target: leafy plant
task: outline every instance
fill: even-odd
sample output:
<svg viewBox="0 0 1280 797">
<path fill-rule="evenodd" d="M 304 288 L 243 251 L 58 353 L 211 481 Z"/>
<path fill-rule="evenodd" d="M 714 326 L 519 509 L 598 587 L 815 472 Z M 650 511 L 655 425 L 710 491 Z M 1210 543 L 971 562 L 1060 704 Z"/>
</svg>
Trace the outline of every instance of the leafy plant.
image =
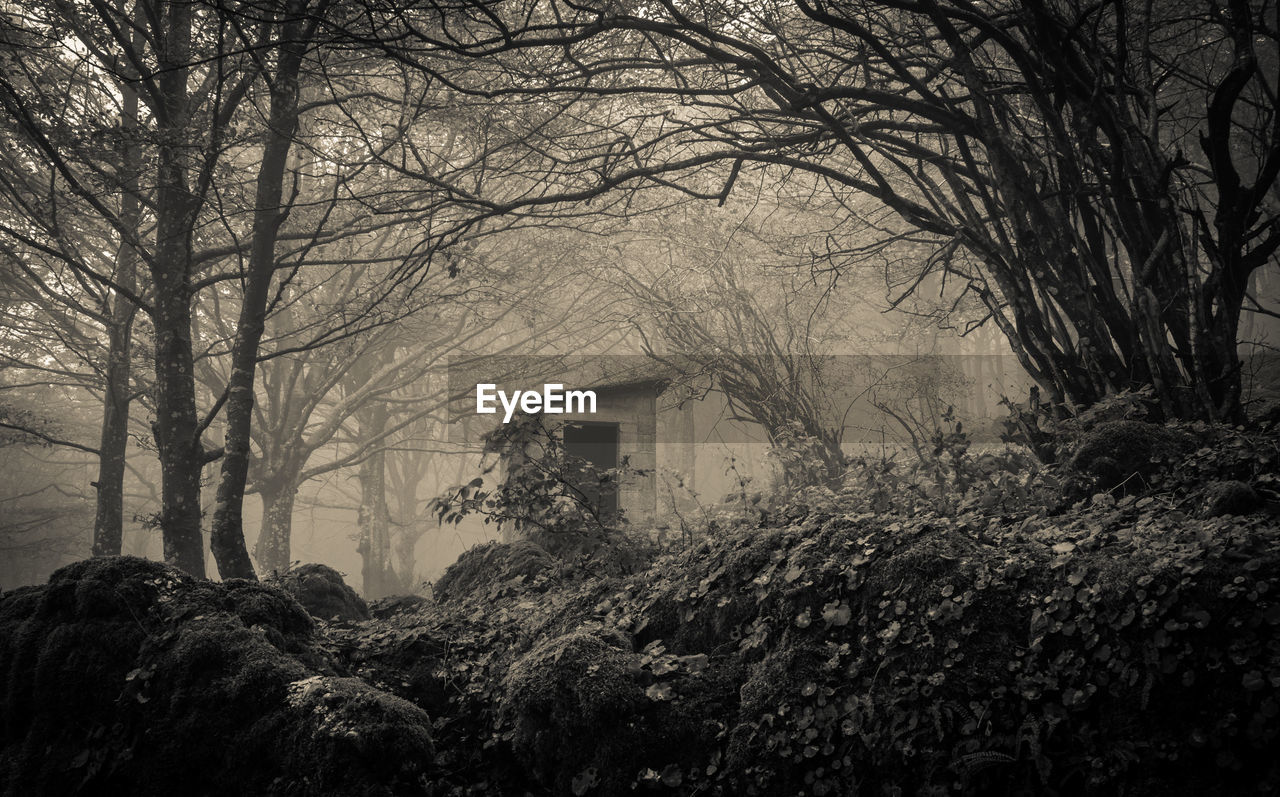
<svg viewBox="0 0 1280 797">
<path fill-rule="evenodd" d="M 1156 407 L 1154 391 L 1148 386 L 1137 389 L 1128 389 L 1106 396 L 1095 404 L 1083 409 L 1065 405 L 1053 405 L 1041 402 L 1038 389 L 1033 389 L 1026 404 L 1016 403 L 1007 396 L 1001 398 L 1000 404 L 1006 408 L 1007 414 L 1000 421 L 1002 442 L 1022 446 L 1034 454 L 1041 463 L 1051 465 L 1065 462 L 1075 450 L 1084 435 L 1099 424 L 1111 421 L 1146 421 Z"/>
<path fill-rule="evenodd" d="M 1231 477 L 1264 486 L 1276 468 L 1277 440 L 1250 430 L 1186 427 L 1202 442 L 1151 495 L 1101 495 L 1044 512 L 1055 477 L 1019 447 L 980 453 L 957 437 L 940 437 L 944 482 L 967 485 L 948 513 L 939 513 L 923 487 L 935 484 L 935 471 L 905 459 L 867 462 L 888 510 L 872 510 L 872 491 L 858 488 L 856 467 L 841 491 L 811 486 L 749 523 L 735 523 L 660 558 L 649 571 L 627 578 L 538 581 L 512 576 L 485 589 L 465 590 L 385 639 L 369 642 L 371 660 L 392 643 L 406 662 L 428 661 L 431 678 L 374 670 L 390 689 L 432 687 L 443 778 L 453 793 L 620 793 L 656 789 L 673 794 L 1088 794 L 1273 790 L 1280 779 L 1270 753 L 1280 735 L 1280 658 L 1271 640 L 1280 624 L 1280 564 L 1276 525 L 1266 514 L 1199 519 L 1181 510 L 1195 493 L 1188 481 Z M 591 743 L 542 758 L 538 773 L 512 755 L 561 736 L 537 736 L 543 722 Z M 512 711 L 512 667 L 521 673 L 528 714 Z M 626 712 L 610 713 L 607 695 L 625 696 Z M 580 640 L 587 658 L 557 640 Z M 595 711 L 599 723 L 575 725 Z"/>
<path fill-rule="evenodd" d="M 800 421 L 792 420 L 780 424 L 772 433 L 768 455 L 777 464 L 779 475 L 778 492 L 793 493 L 808 487 L 833 484 L 833 475 L 838 478 L 847 461 L 842 458 L 836 459 L 829 442 L 808 431 Z"/>
<path fill-rule="evenodd" d="M 623 509 L 605 509 L 596 496 L 618 489 L 626 479 L 648 473 L 630 466 L 625 457 L 619 468 L 600 469 L 566 451 L 561 431 L 547 427 L 539 415 L 524 415 L 497 427 L 485 436 L 483 452 L 496 458 L 478 477 L 433 499 L 428 510 L 442 523 L 456 524 L 471 514 L 480 514 L 487 523 L 508 524 L 517 536 L 530 538 L 552 552 L 589 551 L 617 532 L 625 524 Z M 485 478 L 501 470 L 501 476 L 491 486 Z"/>
</svg>

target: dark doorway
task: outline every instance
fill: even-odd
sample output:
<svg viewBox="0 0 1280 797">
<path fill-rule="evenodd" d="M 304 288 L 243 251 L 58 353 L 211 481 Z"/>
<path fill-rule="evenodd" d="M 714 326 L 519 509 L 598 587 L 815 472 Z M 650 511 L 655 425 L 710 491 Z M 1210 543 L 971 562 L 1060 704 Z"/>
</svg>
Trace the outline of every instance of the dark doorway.
<svg viewBox="0 0 1280 797">
<path fill-rule="evenodd" d="M 566 423 L 563 428 L 564 451 L 571 461 L 583 460 L 596 474 L 619 467 L 619 423 Z M 619 507 L 617 484 L 613 482 L 602 484 L 598 478 L 592 478 L 590 472 L 582 475 L 577 486 L 604 517 L 616 513 Z"/>
</svg>

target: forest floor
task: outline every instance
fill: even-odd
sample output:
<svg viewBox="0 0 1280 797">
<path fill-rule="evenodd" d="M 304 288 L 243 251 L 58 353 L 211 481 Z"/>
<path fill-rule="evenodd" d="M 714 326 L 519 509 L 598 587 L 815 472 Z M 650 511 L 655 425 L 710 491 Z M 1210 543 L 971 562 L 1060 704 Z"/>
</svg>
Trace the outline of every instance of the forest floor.
<svg viewBox="0 0 1280 797">
<path fill-rule="evenodd" d="M 438 581 L 434 600 L 395 597 L 366 606 L 328 569 L 312 567 L 274 584 L 196 582 L 160 564 L 125 558 L 84 561 L 58 571 L 47 585 L 10 591 L 0 600 L 1 793 L 571 795 L 1120 794 L 1275 794 L 1280 779 L 1280 529 L 1275 500 L 1280 482 L 1280 437 L 1273 431 L 1188 426 L 1169 428 L 1124 421 L 1077 437 L 1059 467 L 1031 468 L 1018 456 L 971 458 L 961 450 L 914 471 L 865 461 L 841 491 L 819 489 L 717 506 L 677 545 L 643 553 L 605 541 L 593 552 L 566 557 L 530 542 L 473 548 Z"/>
</svg>

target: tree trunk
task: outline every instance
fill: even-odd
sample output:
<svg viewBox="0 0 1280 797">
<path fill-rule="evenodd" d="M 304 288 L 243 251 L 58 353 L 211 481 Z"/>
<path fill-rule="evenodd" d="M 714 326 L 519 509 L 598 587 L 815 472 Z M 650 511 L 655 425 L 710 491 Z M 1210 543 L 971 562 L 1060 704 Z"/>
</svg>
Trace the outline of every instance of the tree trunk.
<svg viewBox="0 0 1280 797">
<path fill-rule="evenodd" d="M 360 467 L 361 500 L 357 518 L 359 533 L 358 550 L 362 558 L 363 591 L 367 599 L 384 597 L 397 591 L 398 581 L 392 564 L 390 530 L 390 516 L 386 495 L 386 469 L 385 452 L 379 451 L 365 458 Z M 387 410 L 384 404 L 379 403 L 360 412 L 360 430 L 362 439 L 372 439 L 383 431 L 387 421 Z"/>
<path fill-rule="evenodd" d="M 192 6 L 176 2 L 165 6 L 167 40 L 161 54 L 159 83 L 166 110 L 159 135 L 156 201 L 156 249 L 150 269 L 154 290 L 155 364 L 156 417 L 153 428 L 161 466 L 162 529 L 165 561 L 195 576 L 204 578 L 205 570 L 201 529 L 200 480 L 203 458 L 196 407 L 191 334 L 191 239 L 198 204 L 188 184 L 190 138 L 196 133 L 191 129 L 187 88 L 192 30 Z"/>
<path fill-rule="evenodd" d="M 243 501 L 250 460 L 250 437 L 257 358 L 264 327 L 269 291 L 275 268 L 275 253 L 279 228 L 285 217 L 282 204 L 284 172 L 298 121 L 298 74 L 304 49 L 298 35 L 302 20 L 290 17 L 282 25 L 280 64 L 270 86 L 270 108 L 268 128 L 264 133 L 263 158 L 258 172 L 250 258 L 237 332 L 232 351 L 232 369 L 227 388 L 225 444 L 211 533 L 211 547 L 221 577 L 256 578 L 244 541 L 243 528 Z M 295 15 L 297 3 L 290 3 L 286 13 Z"/>
<path fill-rule="evenodd" d="M 291 523 L 297 487 L 293 479 L 286 479 L 265 486 L 261 491 L 263 505 L 261 531 L 254 550 L 260 569 L 264 572 L 284 572 L 291 565 Z"/>
<path fill-rule="evenodd" d="M 136 308 L 120 291 L 113 297 L 108 328 L 108 350 L 103 401 L 103 418 L 99 448 L 96 507 L 92 554 L 96 556 L 112 556 L 121 554 L 123 531 L 123 500 L 130 402 L 131 334 Z M 126 85 L 122 92 L 122 124 L 124 136 L 120 180 L 122 186 L 120 220 L 123 227 L 136 234 L 141 225 L 141 209 L 136 192 L 141 163 L 136 143 L 132 139 L 137 127 L 138 99 L 136 92 Z M 115 280 L 124 291 L 133 292 L 136 286 L 137 252 L 131 242 L 122 240 L 118 249 Z"/>
<path fill-rule="evenodd" d="M 388 469 L 389 492 L 395 499 L 395 510 L 392 514 L 393 521 L 392 540 L 392 567 L 395 577 L 394 594 L 412 593 L 417 571 L 416 548 L 428 526 L 418 512 L 422 503 L 417 496 L 422 482 L 434 463 L 432 453 L 401 451 L 394 454 L 400 464 L 399 479 L 393 478 L 394 470 Z M 465 457 L 459 457 L 459 462 L 465 464 Z M 466 481 L 460 474 L 457 482 Z"/>
<path fill-rule="evenodd" d="M 166 275 L 156 274 L 155 320 L 156 332 L 156 420 L 153 426 L 161 467 L 162 529 L 165 561 L 199 577 L 205 576 L 201 529 L 200 480 L 203 458 L 197 437 L 197 418 L 192 370 L 189 299 L 184 280 L 178 284 Z"/>
<path fill-rule="evenodd" d="M 112 317 L 108 332 L 108 359 L 103 401 L 103 418 L 99 450 L 99 467 L 96 483 L 97 495 L 92 555 L 97 556 L 112 556 L 121 554 L 123 531 L 123 499 L 130 402 L 130 357 L 132 322 L 135 308 L 122 296 L 116 295 L 112 309 Z"/>
</svg>

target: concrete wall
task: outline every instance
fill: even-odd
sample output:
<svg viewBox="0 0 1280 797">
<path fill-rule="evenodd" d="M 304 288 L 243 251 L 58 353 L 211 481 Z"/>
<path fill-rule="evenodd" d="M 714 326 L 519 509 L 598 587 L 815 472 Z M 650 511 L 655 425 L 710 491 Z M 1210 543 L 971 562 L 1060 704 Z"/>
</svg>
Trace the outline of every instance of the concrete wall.
<svg viewBox="0 0 1280 797">
<path fill-rule="evenodd" d="M 597 412 L 556 416 L 564 421 L 618 423 L 620 456 L 627 458 L 631 467 L 648 472 L 642 476 L 632 476 L 620 489 L 619 504 L 632 526 L 677 528 L 682 517 L 690 522 L 726 498 L 742 493 L 768 492 L 777 478 L 766 433 L 756 424 L 733 420 L 724 394 L 703 388 L 664 388 L 660 383 L 639 383 L 596 389 Z M 959 392 L 945 400 L 955 402 L 957 412 L 979 446 L 989 441 L 1000 394 L 1018 395 L 1026 378 L 1011 357 L 953 356 L 942 361 Z M 852 455 L 879 455 L 905 446 L 902 430 L 862 398 L 842 416 L 846 424 L 845 452 Z M 874 358 L 866 358 L 872 365 L 891 366 L 878 363 Z"/>
</svg>

